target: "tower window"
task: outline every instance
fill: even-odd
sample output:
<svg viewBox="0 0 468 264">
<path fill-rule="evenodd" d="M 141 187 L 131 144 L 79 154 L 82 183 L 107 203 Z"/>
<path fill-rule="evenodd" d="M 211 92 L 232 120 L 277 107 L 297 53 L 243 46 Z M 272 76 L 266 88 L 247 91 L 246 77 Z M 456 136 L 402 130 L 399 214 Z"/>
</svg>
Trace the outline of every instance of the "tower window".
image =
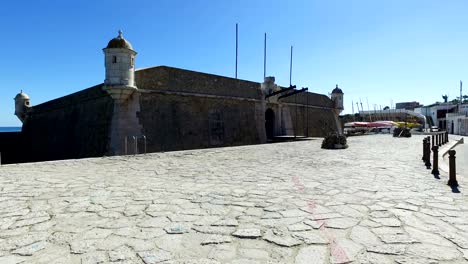
<svg viewBox="0 0 468 264">
<path fill-rule="evenodd" d="M 131 61 L 131 67 L 135 66 L 134 65 L 134 58 L 132 56 Z"/>
<path fill-rule="evenodd" d="M 113 56 L 112 61 L 112 63 L 117 63 L 117 57 L 115 56 Z"/>
</svg>

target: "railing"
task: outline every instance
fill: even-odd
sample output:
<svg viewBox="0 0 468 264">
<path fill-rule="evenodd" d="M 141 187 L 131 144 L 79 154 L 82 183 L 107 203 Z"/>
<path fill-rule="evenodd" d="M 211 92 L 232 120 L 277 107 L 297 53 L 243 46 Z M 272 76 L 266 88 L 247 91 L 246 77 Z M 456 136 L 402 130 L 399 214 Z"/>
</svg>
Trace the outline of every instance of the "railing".
<svg viewBox="0 0 468 264">
<path fill-rule="evenodd" d="M 144 150 L 143 154 L 146 154 L 147 152 L 147 139 L 145 135 L 140 135 L 142 136 L 125 136 L 124 141 L 124 154 L 127 155 L 129 154 L 128 150 L 130 149 L 128 148 L 129 140 L 130 138 L 133 142 L 133 155 L 140 154 L 138 150 L 138 139 L 143 139 L 144 146 Z"/>
</svg>

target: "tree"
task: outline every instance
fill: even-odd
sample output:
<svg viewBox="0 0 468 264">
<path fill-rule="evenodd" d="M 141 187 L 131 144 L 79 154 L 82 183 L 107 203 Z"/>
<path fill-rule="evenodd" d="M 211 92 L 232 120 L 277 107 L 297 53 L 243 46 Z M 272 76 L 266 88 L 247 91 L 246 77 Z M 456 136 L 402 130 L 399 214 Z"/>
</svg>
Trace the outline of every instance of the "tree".
<svg viewBox="0 0 468 264">
<path fill-rule="evenodd" d="M 464 95 L 462 96 L 463 100 L 462 102 L 464 103 L 468 103 L 468 95 Z"/>
<path fill-rule="evenodd" d="M 448 99 L 448 95 L 442 95 L 443 100 L 444 98 L 444 103 L 447 103 Z"/>
</svg>

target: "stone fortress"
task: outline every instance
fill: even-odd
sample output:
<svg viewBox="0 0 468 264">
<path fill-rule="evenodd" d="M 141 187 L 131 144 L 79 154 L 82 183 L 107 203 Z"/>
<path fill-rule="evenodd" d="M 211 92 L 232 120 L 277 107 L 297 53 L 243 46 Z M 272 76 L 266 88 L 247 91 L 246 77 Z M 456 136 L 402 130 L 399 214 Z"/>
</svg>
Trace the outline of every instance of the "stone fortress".
<svg viewBox="0 0 468 264">
<path fill-rule="evenodd" d="M 276 85 L 274 77 L 268 77 L 261 83 L 164 66 L 160 66 L 135 70 L 135 60 L 137 53 L 119 30 L 119 35 L 110 41 L 103 50 L 105 58 L 105 78 L 104 83 L 31 107 L 30 98 L 22 91 L 15 98 L 15 114 L 23 123 L 22 132 L 5 134 L 0 137 L 0 150 L 4 163 L 37 161 L 117 155 L 201 148 L 255 144 L 270 142 L 281 136 L 308 137 L 321 137 L 331 132 L 342 131 L 338 116 L 343 109 L 343 92 L 337 85 L 330 97 L 291 87 L 283 87 Z"/>
</svg>

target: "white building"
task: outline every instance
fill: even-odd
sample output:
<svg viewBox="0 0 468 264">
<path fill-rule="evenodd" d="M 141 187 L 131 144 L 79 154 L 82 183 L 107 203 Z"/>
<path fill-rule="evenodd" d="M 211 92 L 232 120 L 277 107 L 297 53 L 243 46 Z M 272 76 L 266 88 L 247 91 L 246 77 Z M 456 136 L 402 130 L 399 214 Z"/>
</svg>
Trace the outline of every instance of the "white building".
<svg viewBox="0 0 468 264">
<path fill-rule="evenodd" d="M 427 120 L 427 123 L 431 126 L 436 126 L 442 129 L 446 129 L 447 125 L 447 121 L 446 118 L 447 114 L 452 113 L 456 113 L 458 109 L 456 104 L 446 103 L 438 103 L 430 105 L 416 108 L 415 107 L 414 112 L 415 112 L 425 116 Z"/>
<path fill-rule="evenodd" d="M 462 135 L 467 136 L 468 134 L 468 104 L 463 104 L 458 106 L 459 111 L 456 113 L 451 113 L 447 114 L 446 118 L 447 122 L 447 129 L 449 133 L 458 135 Z"/>
</svg>

